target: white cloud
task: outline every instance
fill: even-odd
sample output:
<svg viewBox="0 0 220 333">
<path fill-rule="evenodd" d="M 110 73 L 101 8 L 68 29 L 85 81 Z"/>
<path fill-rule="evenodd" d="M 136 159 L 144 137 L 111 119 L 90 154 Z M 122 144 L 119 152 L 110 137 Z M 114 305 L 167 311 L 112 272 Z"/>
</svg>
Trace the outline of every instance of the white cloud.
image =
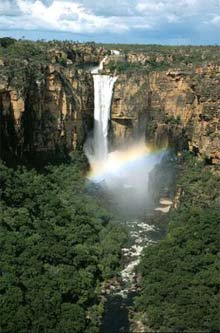
<svg viewBox="0 0 220 333">
<path fill-rule="evenodd" d="M 4 13 L 11 9 L 11 7 L 12 7 L 10 2 L 9 1 L 5 1 L 3 0 L 0 4 L 0 15 L 2 14 L 6 14 Z"/>
<path fill-rule="evenodd" d="M 127 17 L 134 16 L 135 14 L 135 8 L 137 1 L 138 0 L 116 0 L 112 1 L 106 0 L 78 0 L 81 4 L 87 8 L 88 8 L 93 11 L 94 14 L 98 16 L 103 15 L 108 17 L 111 16 L 117 16 L 123 18 L 123 17 Z"/>
<path fill-rule="evenodd" d="M 174 14 L 169 14 L 171 15 L 167 15 L 167 19 L 168 23 L 178 23 L 179 21 L 179 17 L 178 16 Z"/>
<path fill-rule="evenodd" d="M 213 11 L 220 10 L 220 0 L 209 0 L 208 4 L 206 0 L 161 0 L 157 1 L 153 0 L 139 0 L 137 4 L 136 9 L 140 14 L 145 15 L 150 15 L 153 19 L 157 19 L 161 18 L 164 20 L 176 17 L 175 18 L 175 22 L 178 19 L 197 16 L 198 18 L 201 14 L 201 20 L 205 16 Z"/>
<path fill-rule="evenodd" d="M 154 12 L 155 13 L 161 12 L 163 11 L 165 6 L 163 2 L 156 3 L 153 1 L 142 1 L 137 4 L 136 8 L 140 13 L 149 14 Z"/>
<path fill-rule="evenodd" d="M 152 26 L 150 24 L 146 23 L 141 23 L 143 24 L 139 23 L 141 24 L 135 24 L 133 27 L 136 29 L 146 29 L 147 30 L 152 29 Z"/>
<path fill-rule="evenodd" d="M 213 17 L 211 21 L 212 24 L 220 28 L 220 15 L 217 15 Z"/>
<path fill-rule="evenodd" d="M 7 17 L 19 15 L 21 14 L 17 6 L 16 0 L 0 0 L 0 17 L 3 16 L 9 16 Z"/>
<path fill-rule="evenodd" d="M 98 35 L 107 36 L 110 34 L 131 35 L 134 41 L 135 36 L 141 36 L 142 39 L 146 30 L 146 36 L 155 36 L 159 40 L 189 40 L 194 33 L 194 41 L 198 37 L 201 32 L 208 37 L 209 33 L 211 38 L 211 29 L 217 29 L 220 25 L 220 0 L 116 0 L 112 1 L 106 0 L 0 0 L 0 29 L 15 30 L 34 30 L 48 32 L 56 32 L 83 34 L 94 37 Z"/>
<path fill-rule="evenodd" d="M 31 1 L 29 0 L 17 0 L 17 5 L 22 17 L 10 19 L 7 18 L 7 27 L 17 29 L 21 28 L 26 29 L 38 29 L 53 30 L 76 33 L 86 33 L 109 32 L 122 32 L 128 30 L 128 26 L 115 17 L 96 16 L 92 12 L 81 5 L 81 4 L 71 1 L 54 0 L 53 2 L 46 5 L 40 0 Z M 0 25 L 3 26 L 4 21 Z"/>
</svg>

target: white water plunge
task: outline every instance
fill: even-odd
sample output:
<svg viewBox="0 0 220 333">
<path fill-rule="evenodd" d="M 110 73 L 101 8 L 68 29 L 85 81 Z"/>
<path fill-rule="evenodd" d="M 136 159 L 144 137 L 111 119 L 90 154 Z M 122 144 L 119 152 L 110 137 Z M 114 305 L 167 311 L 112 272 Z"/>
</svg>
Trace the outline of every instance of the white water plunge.
<svg viewBox="0 0 220 333">
<path fill-rule="evenodd" d="M 111 105 L 113 91 L 114 85 L 118 77 L 113 77 L 106 75 L 100 75 L 96 74 L 92 76 L 94 81 L 95 102 L 94 121 L 95 119 L 94 134 L 94 157 L 96 161 L 105 161 L 108 156 L 108 125 L 110 117 Z"/>
<path fill-rule="evenodd" d="M 103 70 L 104 64 L 108 57 L 107 56 L 100 62 L 99 66 L 95 67 L 92 71 L 94 86 L 94 134 L 92 139 L 88 139 L 85 145 L 85 151 L 88 158 L 92 167 L 100 163 L 104 164 L 108 157 L 108 129 L 109 121 L 111 117 L 111 104 L 113 92 L 114 84 L 118 78 L 108 75 L 103 75 L 98 73 Z"/>
</svg>

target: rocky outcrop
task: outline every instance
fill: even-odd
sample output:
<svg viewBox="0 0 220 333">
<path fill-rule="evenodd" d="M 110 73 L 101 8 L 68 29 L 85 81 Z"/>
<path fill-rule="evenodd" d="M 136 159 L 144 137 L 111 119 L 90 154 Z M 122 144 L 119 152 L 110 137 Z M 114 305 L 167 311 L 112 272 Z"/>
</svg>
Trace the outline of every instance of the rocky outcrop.
<svg viewBox="0 0 220 333">
<path fill-rule="evenodd" d="M 130 63 L 138 63 L 142 65 L 145 65 L 149 63 L 154 62 L 158 64 L 165 63 L 171 64 L 174 60 L 174 56 L 171 54 L 164 55 L 162 54 L 150 54 L 142 52 L 132 53 L 131 51 L 127 56 L 127 61 Z"/>
<path fill-rule="evenodd" d="M 110 52 L 101 47 L 97 47 L 91 43 L 89 44 L 83 44 L 63 42 L 64 43 L 58 42 L 60 43 L 54 42 L 50 42 L 50 47 L 48 47 L 47 53 L 51 63 L 53 64 L 62 61 L 67 61 L 68 65 L 74 64 L 83 65 L 98 64 L 102 59 L 105 54 Z"/>
<path fill-rule="evenodd" d="M 30 162 L 42 160 L 46 162 L 54 158 L 56 161 L 59 156 L 66 156 L 77 147 L 82 147 L 87 134 L 93 127 L 94 93 L 92 76 L 89 71 L 98 64 L 109 51 L 92 43 L 82 44 L 78 43 L 53 41 L 47 42 L 34 42 L 22 40 L 7 40 L 7 45 L 0 44 L 0 106 L 1 128 L 1 157 L 6 161 L 18 160 Z"/>
<path fill-rule="evenodd" d="M 94 98 L 92 78 L 90 74 L 82 70 L 77 70 L 70 67 L 65 69 L 58 65 L 50 65 L 46 66 L 40 66 L 35 73 L 40 79 L 39 81 L 28 67 L 21 90 L 10 84 L 8 78 L 1 82 L 0 93 L 1 129 L 1 152 L 3 159 L 8 160 L 13 158 L 20 159 L 35 160 L 41 158 L 47 160 L 56 155 L 68 153 L 83 144 L 86 135 L 93 125 L 93 103 Z"/>
<path fill-rule="evenodd" d="M 111 126 L 110 132 L 111 134 L 111 141 L 114 148 L 124 143 L 128 144 L 129 140 L 133 140 L 145 135 L 145 131 L 148 109 L 148 100 L 149 80 L 148 76 L 144 75 L 133 75 L 129 76 L 125 74 L 121 74 L 118 78 L 115 84 L 113 98 L 112 103 Z"/>
<path fill-rule="evenodd" d="M 219 88 L 220 82 L 220 66 L 208 65 L 186 71 L 176 70 L 172 70 L 157 72 L 151 72 L 148 74 L 131 73 L 120 75 L 115 85 L 115 89 L 112 108 L 112 133 L 113 146 L 117 142 L 126 141 L 137 137 L 137 133 L 141 134 L 144 128 L 148 142 L 155 143 L 162 146 L 172 146 L 179 150 L 187 147 L 216 165 L 220 160 L 220 92 Z"/>
</svg>

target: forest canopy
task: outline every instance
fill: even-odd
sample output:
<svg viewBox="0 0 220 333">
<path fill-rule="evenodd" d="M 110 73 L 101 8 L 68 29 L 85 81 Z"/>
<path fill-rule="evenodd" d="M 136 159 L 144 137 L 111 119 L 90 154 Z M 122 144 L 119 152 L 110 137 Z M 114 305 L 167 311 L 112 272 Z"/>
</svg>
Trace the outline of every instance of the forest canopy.
<svg viewBox="0 0 220 333">
<path fill-rule="evenodd" d="M 92 197 L 87 192 L 81 166 L 73 163 L 47 167 L 44 172 L 18 167 L 15 171 L 0 163 L 0 170 L 2 190 L 1 197 L 1 240 L 0 245 L 1 255 L 0 288 L 1 299 L 0 330 L 5 333 L 31 333 L 43 332 L 47 333 L 86 332 L 98 332 L 103 306 L 100 297 L 101 282 L 115 274 L 119 268 L 120 262 L 120 250 L 126 238 L 126 234 L 118 222 L 114 222 L 112 216 Z"/>
<path fill-rule="evenodd" d="M 220 326 L 219 316 L 220 310 L 219 288 L 220 284 L 219 261 L 219 246 L 220 198 L 220 180 L 218 170 L 213 170 L 203 162 L 189 156 L 183 163 L 180 177 L 177 186 L 182 192 L 181 201 L 178 210 L 171 212 L 169 219 L 169 229 L 166 238 L 156 245 L 148 247 L 144 251 L 138 273 L 142 274 L 141 294 L 136 300 L 137 309 L 142 313 L 146 326 L 157 332 L 219 332 Z"/>
</svg>

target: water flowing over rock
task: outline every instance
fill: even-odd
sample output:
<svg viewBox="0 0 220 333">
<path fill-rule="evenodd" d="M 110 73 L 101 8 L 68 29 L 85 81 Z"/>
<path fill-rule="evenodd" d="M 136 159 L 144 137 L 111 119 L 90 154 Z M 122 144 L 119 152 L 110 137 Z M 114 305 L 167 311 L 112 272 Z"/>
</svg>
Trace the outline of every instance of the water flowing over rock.
<svg viewBox="0 0 220 333">
<path fill-rule="evenodd" d="M 95 102 L 95 108 L 94 117 L 95 121 L 94 136 L 94 150 L 95 160 L 102 161 L 106 159 L 108 154 L 108 124 L 110 117 L 111 102 L 112 98 L 114 84 L 118 77 L 113 77 L 106 75 L 94 75 L 93 78 L 94 82 Z"/>
<path fill-rule="evenodd" d="M 94 163 L 102 163 L 107 160 L 108 154 L 108 131 L 110 116 L 111 108 L 111 104 L 113 93 L 114 84 L 118 78 L 108 75 L 103 75 L 98 73 L 103 70 L 104 66 L 107 56 L 100 62 L 99 67 L 95 67 L 92 71 L 94 86 L 94 132 L 93 141 L 91 145 L 90 138 L 85 145 L 85 150 L 86 154 L 89 159 L 91 165 L 94 165 Z"/>
<path fill-rule="evenodd" d="M 91 73 L 94 74 L 99 74 L 99 71 L 103 70 L 105 61 L 107 60 L 107 56 L 103 58 L 98 67 L 97 65 L 96 67 L 92 69 Z"/>
</svg>

